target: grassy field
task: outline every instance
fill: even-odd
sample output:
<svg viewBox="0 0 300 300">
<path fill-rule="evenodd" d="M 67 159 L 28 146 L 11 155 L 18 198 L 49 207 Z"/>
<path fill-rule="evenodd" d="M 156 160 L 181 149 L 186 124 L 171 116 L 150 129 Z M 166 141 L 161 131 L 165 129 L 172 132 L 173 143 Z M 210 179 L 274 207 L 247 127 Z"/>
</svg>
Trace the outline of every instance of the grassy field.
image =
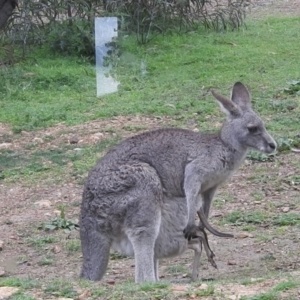
<svg viewBox="0 0 300 300">
<path fill-rule="evenodd" d="M 300 264 L 299 260 L 300 198 L 299 153 L 294 151 L 300 148 L 300 82 L 299 61 L 300 17 L 276 17 L 248 20 L 247 27 L 234 32 L 218 33 L 199 30 L 182 35 L 172 34 L 157 37 L 148 45 L 137 47 L 134 36 L 121 38 L 120 53 L 115 72 L 120 88 L 116 93 L 96 98 L 95 68 L 82 58 L 53 56 L 44 49 L 33 49 L 27 60 L 0 70 L 0 226 L 3 248 L 0 252 L 0 270 L 4 270 L 4 276 L 0 278 L 0 296 L 2 287 L 18 288 L 10 300 L 69 299 L 185 299 L 297 300 L 300 296 Z M 204 262 L 201 280 L 189 284 L 188 277 L 191 254 L 165 262 L 161 266 L 162 281 L 154 284 L 134 285 L 133 280 L 133 260 L 112 253 L 107 275 L 102 283 L 94 283 L 78 280 L 81 260 L 80 245 L 76 228 L 83 182 L 89 169 L 107 149 L 122 139 L 143 130 L 166 126 L 177 126 L 214 132 L 220 125 L 224 116 L 208 91 L 213 88 L 227 96 L 234 81 L 241 81 L 250 88 L 254 107 L 267 123 L 267 127 L 277 140 L 280 149 L 274 157 L 251 152 L 241 172 L 220 191 L 215 199 L 212 223 L 229 231 L 244 232 L 234 241 L 210 237 L 220 271 L 211 270 Z M 141 61 L 146 67 L 146 73 L 141 67 Z"/>
<path fill-rule="evenodd" d="M 239 80 L 248 85 L 252 92 L 255 107 L 264 115 L 272 115 L 269 125 L 270 129 L 278 134 L 286 133 L 287 126 L 292 135 L 297 129 L 296 125 L 299 115 L 297 98 L 284 93 L 284 89 L 290 86 L 290 81 L 299 79 L 299 68 L 296 62 L 298 58 L 299 18 L 268 18 L 267 20 L 253 21 L 249 20 L 247 27 L 235 32 L 219 33 L 201 31 L 178 35 L 159 36 L 148 45 L 137 48 L 134 37 L 121 38 L 121 55 L 117 64 L 116 77 L 121 82 L 119 92 L 99 98 L 95 98 L 95 68 L 83 60 L 70 57 L 54 57 L 42 50 L 34 49 L 29 59 L 10 68 L 2 68 L 0 73 L 1 83 L 0 90 L 1 100 L 0 120 L 13 126 L 14 132 L 33 130 L 64 122 L 69 126 L 90 120 L 121 115 L 142 114 L 169 115 L 184 120 L 197 113 L 196 120 L 203 128 L 209 128 L 206 117 L 210 114 L 218 115 L 218 110 L 207 90 L 213 87 L 227 94 L 233 82 Z M 141 67 L 141 60 L 146 64 L 146 74 L 142 76 Z"/>
</svg>

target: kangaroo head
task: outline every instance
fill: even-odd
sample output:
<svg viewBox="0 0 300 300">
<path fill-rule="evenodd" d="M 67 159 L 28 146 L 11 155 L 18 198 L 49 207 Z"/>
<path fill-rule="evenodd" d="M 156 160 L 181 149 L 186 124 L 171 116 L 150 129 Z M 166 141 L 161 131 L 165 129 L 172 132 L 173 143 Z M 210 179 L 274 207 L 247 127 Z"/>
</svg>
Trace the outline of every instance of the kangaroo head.
<svg viewBox="0 0 300 300">
<path fill-rule="evenodd" d="M 234 84 L 232 91 L 231 99 L 229 99 L 212 91 L 213 96 L 217 99 L 222 108 L 227 115 L 227 119 L 221 130 L 221 139 L 232 147 L 237 150 L 244 151 L 251 148 L 266 153 L 272 153 L 276 148 L 276 142 L 267 131 L 261 118 L 252 110 L 250 94 L 246 87 L 242 83 L 238 82 Z"/>
</svg>

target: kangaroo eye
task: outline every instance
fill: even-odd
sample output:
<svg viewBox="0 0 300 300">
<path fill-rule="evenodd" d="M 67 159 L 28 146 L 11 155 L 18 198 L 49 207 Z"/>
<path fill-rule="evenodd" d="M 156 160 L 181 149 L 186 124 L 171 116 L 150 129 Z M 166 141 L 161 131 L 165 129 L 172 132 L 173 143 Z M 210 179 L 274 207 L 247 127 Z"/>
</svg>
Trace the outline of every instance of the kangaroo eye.
<svg viewBox="0 0 300 300">
<path fill-rule="evenodd" d="M 248 127 L 248 129 L 249 133 L 253 134 L 258 132 L 258 127 L 256 126 L 252 126 Z"/>
</svg>

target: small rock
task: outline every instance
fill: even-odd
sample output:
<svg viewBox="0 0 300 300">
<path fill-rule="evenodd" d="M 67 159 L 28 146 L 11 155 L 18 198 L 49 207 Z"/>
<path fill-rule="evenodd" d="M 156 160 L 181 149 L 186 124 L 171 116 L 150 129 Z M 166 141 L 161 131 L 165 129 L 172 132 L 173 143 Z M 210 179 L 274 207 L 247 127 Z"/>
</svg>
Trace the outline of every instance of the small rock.
<svg viewBox="0 0 300 300">
<path fill-rule="evenodd" d="M 77 144 L 79 142 L 79 138 L 78 137 L 74 135 L 75 136 L 70 137 L 69 142 L 71 144 Z"/>
<path fill-rule="evenodd" d="M 25 77 L 30 77 L 35 75 L 35 73 L 31 72 L 27 72 L 22 75 Z"/>
<path fill-rule="evenodd" d="M 182 278 L 187 278 L 188 276 L 188 274 L 184 274 L 183 273 Z"/>
<path fill-rule="evenodd" d="M 290 211 L 290 208 L 288 207 L 283 207 L 282 210 L 282 212 L 286 213 Z"/>
<path fill-rule="evenodd" d="M 198 289 L 203 290 L 207 290 L 208 289 L 208 285 L 204 283 L 202 283 L 198 288 Z"/>
<path fill-rule="evenodd" d="M 114 285 L 115 283 L 115 281 L 113 280 L 109 280 L 105 282 L 110 285 Z"/>
<path fill-rule="evenodd" d="M 230 265 L 235 265 L 238 264 L 234 261 L 228 261 L 227 264 Z"/>
<path fill-rule="evenodd" d="M 4 243 L 1 239 L 0 241 L 0 251 L 4 249 L 3 248 Z"/>
<path fill-rule="evenodd" d="M 238 233 L 236 236 L 236 238 L 241 239 L 249 237 L 251 235 L 248 233 Z"/>
<path fill-rule="evenodd" d="M 180 285 L 174 285 L 172 289 L 173 292 L 178 293 L 186 292 L 188 290 L 188 286 Z"/>
<path fill-rule="evenodd" d="M 52 251 L 56 254 L 60 252 L 61 252 L 62 249 L 60 249 L 62 248 L 57 245 L 53 247 Z"/>
<path fill-rule="evenodd" d="M 103 137 L 105 135 L 101 132 L 99 132 L 94 134 L 93 134 L 91 138 L 92 142 L 94 143 L 99 142 L 99 139 L 100 141 Z"/>
<path fill-rule="evenodd" d="M 56 216 L 60 216 L 61 215 L 61 211 L 59 210 L 54 210 L 53 212 Z"/>
<path fill-rule="evenodd" d="M 0 149 L 7 149 L 11 147 L 12 145 L 12 143 L 1 143 L 0 145 Z"/>
<path fill-rule="evenodd" d="M 40 208 L 50 208 L 51 206 L 51 202 L 48 200 L 41 200 L 36 202 L 35 201 L 35 205 L 36 205 Z"/>
<path fill-rule="evenodd" d="M 4 269 L 0 267 L 0 277 L 6 276 L 5 275 L 5 270 Z"/>
<path fill-rule="evenodd" d="M 237 300 L 238 299 L 236 295 L 230 295 L 229 294 L 228 299 L 234 300 Z"/>
<path fill-rule="evenodd" d="M 0 299 L 6 299 L 10 297 L 14 294 L 19 291 L 19 288 L 13 287 L 9 287 L 3 286 L 5 287 L 0 287 Z"/>
<path fill-rule="evenodd" d="M 43 139 L 36 137 L 33 139 L 33 143 L 38 144 L 42 144 L 44 142 Z"/>
<path fill-rule="evenodd" d="M 79 295 L 77 299 L 80 300 L 84 300 L 91 296 L 91 291 L 87 289 L 88 290 L 85 290 Z"/>
</svg>

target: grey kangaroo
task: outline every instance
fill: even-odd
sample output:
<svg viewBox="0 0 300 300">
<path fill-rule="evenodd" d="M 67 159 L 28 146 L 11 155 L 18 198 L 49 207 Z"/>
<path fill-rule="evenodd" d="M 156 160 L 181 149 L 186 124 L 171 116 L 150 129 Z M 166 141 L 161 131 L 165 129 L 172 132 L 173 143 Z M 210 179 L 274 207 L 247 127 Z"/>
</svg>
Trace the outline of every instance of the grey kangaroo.
<svg viewBox="0 0 300 300">
<path fill-rule="evenodd" d="M 104 275 L 108 264 L 110 247 L 127 255 L 133 255 L 135 259 L 135 282 L 158 281 L 158 260 L 164 258 L 181 254 L 196 241 L 197 231 L 206 225 L 212 200 L 217 188 L 237 170 L 244 160 L 248 150 L 252 148 L 267 153 L 272 153 L 276 148 L 276 143 L 267 131 L 261 118 L 252 110 L 249 91 L 242 83 L 238 82 L 233 85 L 230 99 L 211 91 L 227 116 L 226 120 L 218 133 L 214 134 L 199 133 L 187 130 L 170 128 L 150 131 L 126 139 L 107 153 L 89 173 L 83 192 L 80 223 L 80 234 L 83 256 L 83 263 L 81 277 L 92 280 L 100 280 Z M 201 227 L 195 224 L 196 212 L 201 218 Z"/>
</svg>

